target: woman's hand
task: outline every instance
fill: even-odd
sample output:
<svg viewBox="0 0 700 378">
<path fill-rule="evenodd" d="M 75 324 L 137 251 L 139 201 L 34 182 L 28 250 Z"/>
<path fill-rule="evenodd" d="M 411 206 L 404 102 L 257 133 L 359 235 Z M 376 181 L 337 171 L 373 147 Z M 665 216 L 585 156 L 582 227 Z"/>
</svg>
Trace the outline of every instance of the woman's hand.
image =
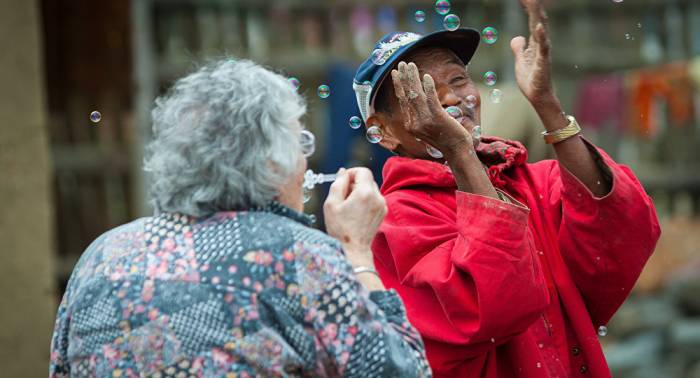
<svg viewBox="0 0 700 378">
<path fill-rule="evenodd" d="M 397 69 L 392 70 L 391 75 L 396 95 L 405 121 L 404 127 L 413 136 L 438 149 L 446 156 L 464 153 L 465 149 L 473 148 L 472 136 L 459 122 L 447 113 L 440 103 L 433 78 L 427 74 L 421 80 L 417 66 L 413 63 L 400 62 Z"/>
<path fill-rule="evenodd" d="M 511 42 L 511 48 L 515 56 L 515 68 L 516 80 L 523 94 L 538 111 L 544 106 L 548 106 L 554 103 L 559 104 L 555 97 L 551 80 L 551 68 L 550 45 L 547 28 L 547 18 L 540 0 L 520 0 L 521 3 L 528 15 L 530 36 L 527 43 L 523 36 L 514 37 Z"/>
<path fill-rule="evenodd" d="M 339 172 L 339 176 L 331 186 L 329 194 L 324 205 L 324 214 L 327 233 L 331 236 L 341 241 L 347 257 L 352 266 L 374 267 L 371 249 L 371 243 L 387 211 L 385 201 L 374 180 L 371 171 L 365 168 L 354 168 Z"/>
</svg>

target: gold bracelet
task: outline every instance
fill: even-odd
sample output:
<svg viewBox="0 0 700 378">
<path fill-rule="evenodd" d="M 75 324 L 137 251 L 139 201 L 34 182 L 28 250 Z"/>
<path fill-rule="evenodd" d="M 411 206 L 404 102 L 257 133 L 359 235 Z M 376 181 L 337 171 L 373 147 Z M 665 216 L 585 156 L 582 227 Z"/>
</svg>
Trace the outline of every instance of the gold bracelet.
<svg viewBox="0 0 700 378">
<path fill-rule="evenodd" d="M 575 118 L 569 115 L 566 117 L 569 121 L 569 123 L 566 127 L 552 131 L 546 131 L 542 133 L 545 143 L 550 144 L 555 144 L 561 142 L 581 133 L 581 129 Z"/>
</svg>

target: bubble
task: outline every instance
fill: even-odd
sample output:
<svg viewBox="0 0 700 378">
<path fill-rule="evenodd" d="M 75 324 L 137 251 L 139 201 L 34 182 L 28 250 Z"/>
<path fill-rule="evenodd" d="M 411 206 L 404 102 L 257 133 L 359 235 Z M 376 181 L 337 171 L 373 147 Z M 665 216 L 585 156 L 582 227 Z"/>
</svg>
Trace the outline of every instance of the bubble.
<svg viewBox="0 0 700 378">
<path fill-rule="evenodd" d="M 101 121 L 102 116 L 100 112 L 98 111 L 94 111 L 90 113 L 90 119 L 93 123 L 97 123 Z"/>
<path fill-rule="evenodd" d="M 493 86 L 496 84 L 497 80 L 497 75 L 495 72 L 491 71 L 487 71 L 484 75 L 484 83 L 488 86 Z"/>
<path fill-rule="evenodd" d="M 304 156 L 308 157 L 312 155 L 315 151 L 315 138 L 314 134 L 307 130 L 302 130 L 300 136 L 300 144 L 302 152 Z"/>
<path fill-rule="evenodd" d="M 317 92 L 319 97 L 324 99 L 330 96 L 330 87 L 327 85 L 324 84 L 319 86 Z"/>
<path fill-rule="evenodd" d="M 426 150 L 429 155 L 434 158 L 437 159 L 443 158 L 444 155 L 437 149 L 429 145 L 426 145 Z"/>
<path fill-rule="evenodd" d="M 451 5 L 449 1 L 447 0 L 437 0 L 435 3 L 435 10 L 438 14 L 442 15 L 446 15 L 450 11 Z"/>
<path fill-rule="evenodd" d="M 463 114 L 460 108 L 455 106 L 451 106 L 447 108 L 446 107 L 446 112 L 452 117 L 456 119 L 457 118 L 461 117 Z"/>
<path fill-rule="evenodd" d="M 478 102 L 476 96 L 472 95 L 468 95 L 466 98 L 466 106 L 471 109 L 475 108 Z"/>
<path fill-rule="evenodd" d="M 375 49 L 373 52 L 371 57 L 373 64 L 378 65 L 383 65 L 387 60 L 390 56 L 392 54 L 389 54 L 387 50 L 381 49 Z"/>
<path fill-rule="evenodd" d="M 377 126 L 370 126 L 366 131 L 366 137 L 369 142 L 373 144 L 377 144 L 378 143 L 382 140 L 383 136 L 381 129 Z"/>
<path fill-rule="evenodd" d="M 450 31 L 454 31 L 458 29 L 460 25 L 460 19 L 457 15 L 453 14 L 448 14 L 443 20 L 443 24 L 444 28 Z"/>
<path fill-rule="evenodd" d="M 304 187 L 302 195 L 302 199 L 303 203 L 308 203 L 311 198 L 311 190 Z"/>
<path fill-rule="evenodd" d="M 615 3 L 621 3 L 624 1 L 622 0 L 611 0 Z"/>
<path fill-rule="evenodd" d="M 482 38 L 485 43 L 490 44 L 494 44 L 498 39 L 498 30 L 493 27 L 487 27 L 483 29 L 482 34 Z"/>
<path fill-rule="evenodd" d="M 300 85 L 300 81 L 298 78 L 294 77 L 289 77 L 288 80 L 295 88 L 295 89 L 299 89 Z"/>
<path fill-rule="evenodd" d="M 475 139 L 480 140 L 482 136 L 482 129 L 480 125 L 475 125 L 472 131 L 472 137 Z"/>
<path fill-rule="evenodd" d="M 608 332 L 608 330 L 606 326 L 602 325 L 598 328 L 598 335 L 602 337 L 606 336 Z"/>
<path fill-rule="evenodd" d="M 502 98 L 502 91 L 499 89 L 492 89 L 490 93 L 490 98 L 493 103 L 497 104 L 501 102 Z"/>
<path fill-rule="evenodd" d="M 424 11 L 419 10 L 415 12 L 414 17 L 417 22 L 421 23 L 425 21 L 426 17 L 426 15 Z"/>
<path fill-rule="evenodd" d="M 349 126 L 353 129 L 358 129 L 362 124 L 362 120 L 357 116 L 352 116 L 349 120 Z"/>
<path fill-rule="evenodd" d="M 537 368 L 541 368 L 542 366 L 543 365 L 539 362 L 537 362 L 536 365 Z"/>
<path fill-rule="evenodd" d="M 628 33 L 626 33 L 625 36 L 626 39 L 629 40 L 631 39 L 631 35 Z"/>
<path fill-rule="evenodd" d="M 642 27 L 642 23 L 639 22 L 635 25 L 637 25 L 637 28 L 641 29 Z"/>
</svg>

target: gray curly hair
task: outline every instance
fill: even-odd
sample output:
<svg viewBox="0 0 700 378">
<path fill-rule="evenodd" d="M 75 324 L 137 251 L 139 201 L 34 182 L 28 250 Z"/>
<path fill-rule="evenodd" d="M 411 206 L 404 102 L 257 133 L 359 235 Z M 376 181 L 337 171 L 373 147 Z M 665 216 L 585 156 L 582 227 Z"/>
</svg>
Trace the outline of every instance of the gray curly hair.
<svg viewBox="0 0 700 378">
<path fill-rule="evenodd" d="M 148 145 L 144 169 L 151 174 L 150 199 L 157 211 L 176 212 L 197 216 L 207 215 L 219 211 L 247 209 L 266 205 L 279 194 L 279 190 L 294 172 L 302 155 L 299 139 L 301 128 L 299 120 L 306 112 L 305 102 L 288 80 L 250 61 L 226 59 L 210 63 L 176 82 L 167 94 L 157 99 L 152 114 L 154 140 Z"/>
</svg>

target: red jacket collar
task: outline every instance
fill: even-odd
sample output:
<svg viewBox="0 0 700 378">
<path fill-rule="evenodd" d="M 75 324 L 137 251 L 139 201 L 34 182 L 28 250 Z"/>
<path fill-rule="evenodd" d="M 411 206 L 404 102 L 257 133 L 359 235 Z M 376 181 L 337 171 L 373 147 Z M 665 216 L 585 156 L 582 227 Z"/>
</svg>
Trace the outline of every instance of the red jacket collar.
<svg viewBox="0 0 700 378">
<path fill-rule="evenodd" d="M 383 177 L 382 194 L 387 194 L 403 188 L 421 186 L 452 188 L 456 186 L 454 177 L 448 166 L 433 161 L 395 156 L 387 160 L 383 168 Z M 477 148 L 477 153 L 480 159 L 488 168 L 488 174 L 494 186 L 502 188 L 505 184 L 505 171 L 523 164 L 527 161 L 527 150 L 520 142 L 503 139 L 491 136 L 484 136 L 481 143 Z"/>
</svg>

